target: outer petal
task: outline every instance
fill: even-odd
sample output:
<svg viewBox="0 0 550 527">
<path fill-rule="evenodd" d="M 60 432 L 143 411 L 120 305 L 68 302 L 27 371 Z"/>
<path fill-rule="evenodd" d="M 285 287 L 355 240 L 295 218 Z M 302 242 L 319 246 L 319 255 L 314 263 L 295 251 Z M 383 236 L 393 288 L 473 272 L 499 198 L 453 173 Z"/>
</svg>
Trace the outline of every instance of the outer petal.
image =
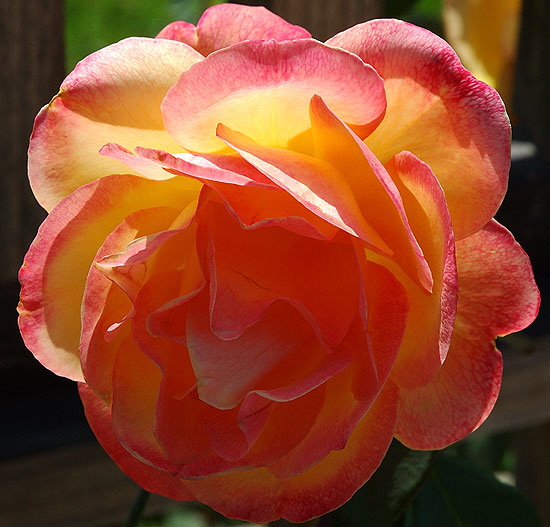
<svg viewBox="0 0 550 527">
<path fill-rule="evenodd" d="M 367 63 L 372 65 L 384 79 L 388 105 L 385 118 L 366 142 L 383 163 L 402 150 L 408 150 L 430 165 L 444 189 L 457 238 L 461 239 L 475 232 L 491 219 L 501 203 L 506 189 L 510 158 L 510 125 L 502 102 L 496 91 L 473 77 L 461 64 L 451 47 L 440 38 L 425 30 L 398 20 L 376 20 L 358 25 L 331 38 L 327 43 L 356 53 Z"/>
<path fill-rule="evenodd" d="M 169 25 L 158 34 L 156 38 L 166 38 L 181 41 L 193 47 L 205 56 L 215 51 L 245 40 L 262 40 L 273 39 L 278 41 L 302 39 L 311 37 L 310 33 L 301 27 L 292 25 L 263 7 L 255 7 L 226 3 L 213 6 L 206 10 L 195 27 L 185 22 L 175 22 Z"/>
<path fill-rule="evenodd" d="M 396 436 L 406 445 L 415 449 L 438 449 L 462 438 L 480 425 L 490 412 L 496 400 L 501 383 L 502 359 L 500 352 L 494 347 L 494 337 L 522 329 L 532 322 L 537 313 L 540 300 L 528 258 L 507 230 L 493 220 L 479 232 L 457 244 L 457 259 L 459 275 L 459 301 L 457 317 L 448 356 L 439 373 L 431 383 L 415 391 L 400 390 L 399 415 Z"/>
<path fill-rule="evenodd" d="M 455 329 L 467 334 L 474 328 L 490 337 L 502 336 L 525 329 L 537 316 L 540 303 L 540 295 L 534 279 L 529 258 L 515 240 L 510 232 L 496 221 L 492 220 L 479 233 L 457 244 L 457 263 L 459 275 L 459 304 Z"/>
<path fill-rule="evenodd" d="M 209 505 L 227 516 L 259 523 L 265 523 L 282 517 L 294 522 L 300 522 L 333 510 L 349 499 L 352 495 L 372 474 L 380 464 L 390 443 L 395 421 L 395 394 L 392 386 L 388 385 L 371 409 L 355 429 L 344 449 L 331 452 L 326 458 L 303 473 L 288 479 L 277 478 L 265 469 L 259 469 L 239 474 L 215 477 L 188 483 L 198 500 Z"/>
<path fill-rule="evenodd" d="M 144 488 L 176 499 L 185 500 L 197 499 L 229 517 L 261 523 L 265 523 L 283 517 L 297 523 L 333 510 L 348 500 L 352 495 L 374 472 L 382 460 L 391 441 L 395 423 L 397 402 L 395 387 L 389 382 L 369 412 L 355 429 L 344 449 L 331 452 L 326 458 L 303 473 L 288 479 L 278 478 L 264 468 L 226 475 L 210 477 L 195 481 L 179 479 L 139 461 L 123 448 L 112 431 L 109 407 L 84 385 L 80 385 L 80 392 L 91 427 L 107 452 L 128 475 Z"/>
<path fill-rule="evenodd" d="M 223 142 L 216 137 L 216 127 L 220 123 L 246 134 L 266 146 L 287 146 L 288 142 L 310 128 L 308 104 L 314 94 L 318 93 L 344 122 L 361 127 L 368 127 L 379 121 L 385 109 L 385 95 L 382 81 L 376 72 L 354 55 L 343 50 L 332 48 L 314 40 L 283 41 L 252 41 L 240 43 L 211 55 L 181 75 L 176 85 L 170 89 L 162 105 L 162 111 L 167 131 L 186 149 L 203 153 L 214 152 L 224 148 Z"/>
<path fill-rule="evenodd" d="M 80 332 L 80 311 L 87 275 L 97 251 L 109 233 L 127 216 L 136 210 L 159 205 L 181 208 L 195 199 L 197 193 L 189 191 L 181 177 L 163 181 L 153 181 L 129 175 L 117 175 L 100 179 L 80 188 L 58 205 L 45 220 L 27 254 L 19 275 L 22 286 L 19 310 L 19 326 L 27 346 L 44 365 L 56 373 L 77 380 L 82 380 L 78 351 Z"/>
<path fill-rule="evenodd" d="M 177 80 L 180 74 L 203 57 L 180 42 L 142 38 L 130 38 L 96 52 L 80 62 L 63 83 L 58 94 L 41 110 L 36 119 L 29 150 L 29 175 L 34 192 L 40 204 L 49 211 L 61 200 L 79 186 L 109 174 L 129 171 L 117 161 L 99 155 L 100 147 L 109 142 L 117 142 L 131 149 L 138 145 L 177 151 L 182 149 L 164 130 L 160 108 L 161 102 L 167 91 Z"/>
<path fill-rule="evenodd" d="M 94 433 L 105 450 L 130 477 L 139 482 L 141 487 L 154 493 L 159 493 L 161 488 L 164 495 L 177 500 L 194 500 L 195 496 L 187 487 L 184 481 L 176 478 L 169 473 L 142 462 L 128 452 L 116 437 L 112 428 L 111 411 L 105 401 L 95 394 L 89 386 L 83 383 L 79 383 L 79 391 L 84 407 L 87 419 Z"/>
</svg>

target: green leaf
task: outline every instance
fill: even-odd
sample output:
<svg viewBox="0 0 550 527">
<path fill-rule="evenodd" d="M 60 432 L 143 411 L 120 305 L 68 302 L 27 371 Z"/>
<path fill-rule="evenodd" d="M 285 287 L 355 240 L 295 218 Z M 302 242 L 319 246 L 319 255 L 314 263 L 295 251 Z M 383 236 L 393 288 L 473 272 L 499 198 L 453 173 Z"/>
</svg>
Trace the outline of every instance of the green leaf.
<svg viewBox="0 0 550 527">
<path fill-rule="evenodd" d="M 490 526 L 509 527 L 540 527 L 541 523 L 535 508 L 518 492 L 512 487 L 499 482 L 493 475 L 480 469 L 463 459 L 448 455 L 441 455 L 436 458 L 432 474 L 415 499 L 405 518 L 404 527 L 486 527 Z"/>
<path fill-rule="evenodd" d="M 394 440 L 380 467 L 370 480 L 363 486 L 349 502 L 336 511 L 330 514 L 328 526 L 363 527 L 380 527 L 392 525 L 394 521 L 398 519 L 414 497 L 426 479 L 430 475 L 433 453 L 429 452 L 410 450 Z"/>
</svg>

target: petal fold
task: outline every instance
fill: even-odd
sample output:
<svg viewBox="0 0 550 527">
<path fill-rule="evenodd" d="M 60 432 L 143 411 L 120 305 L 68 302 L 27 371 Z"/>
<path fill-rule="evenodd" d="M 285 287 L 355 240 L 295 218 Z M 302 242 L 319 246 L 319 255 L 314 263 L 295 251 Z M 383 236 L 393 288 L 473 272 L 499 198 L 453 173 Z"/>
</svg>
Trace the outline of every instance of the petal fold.
<svg viewBox="0 0 550 527">
<path fill-rule="evenodd" d="M 117 348 L 126 334 L 118 335 L 133 315 L 135 310 L 133 302 L 137 290 L 147 276 L 142 271 L 146 264 L 139 264 L 140 274 L 127 268 L 127 272 L 123 275 L 122 284 L 117 285 L 95 265 L 91 266 L 86 281 L 81 314 L 82 327 L 79 346 L 81 364 L 86 382 L 99 394 L 107 398 L 112 390 L 112 372 Z M 134 240 L 168 230 L 179 213 L 178 209 L 167 207 L 153 207 L 139 210 L 126 217 L 107 237 L 93 259 L 95 263 L 116 253 L 122 254 Z"/>
<path fill-rule="evenodd" d="M 312 136 L 316 157 L 328 162 L 345 178 L 364 216 L 373 229 L 389 248 L 386 252 L 391 253 L 393 260 L 397 262 L 413 280 L 428 291 L 432 290 L 433 280 L 429 266 L 409 224 L 399 191 L 387 170 L 354 132 L 333 113 L 319 96 L 314 96 L 310 103 L 310 113 L 312 125 Z"/>
<path fill-rule="evenodd" d="M 276 184 L 318 216 L 347 233 L 359 238 L 381 252 L 390 252 L 389 248 L 376 231 L 365 219 L 344 176 L 330 164 L 307 155 L 280 148 L 266 147 L 239 132 L 220 124 L 217 129 L 217 134 L 247 161 L 254 166 Z"/>
<path fill-rule="evenodd" d="M 237 340 L 222 340 L 213 333 L 203 315 L 208 308 L 203 302 L 195 303 L 191 306 L 187 320 L 187 338 L 189 353 L 197 379 L 199 395 L 202 400 L 219 409 L 229 409 L 241 402 L 245 395 L 256 387 L 257 383 L 281 361 L 295 350 L 311 342 L 311 346 L 320 346 L 315 341 L 317 340 L 308 322 L 288 303 L 280 301 L 270 305 L 262 319 L 253 326 L 245 330 Z M 286 335 L 282 340 L 281 335 Z"/>
<path fill-rule="evenodd" d="M 147 176 L 157 171 L 164 171 L 176 175 L 195 178 L 213 189 L 219 194 L 229 211 L 245 226 L 252 229 L 270 225 L 282 227 L 295 233 L 314 238 L 331 239 L 338 232 L 337 228 L 316 215 L 271 181 L 264 174 L 238 155 L 225 155 L 209 154 L 195 155 L 190 153 L 172 154 L 162 151 L 140 148 L 136 148 L 136 152 L 132 153 L 116 144 L 107 144 L 101 151 L 102 155 L 107 155 L 119 160 L 131 168 Z"/>
<path fill-rule="evenodd" d="M 409 310 L 406 330 L 401 345 L 399 355 L 392 371 L 392 379 L 398 386 L 413 389 L 427 383 L 437 373 L 447 354 L 455 321 L 457 290 L 457 275 L 455 255 L 455 240 L 444 192 L 429 166 L 409 152 L 402 152 L 394 157 L 386 166 L 397 185 L 412 229 L 430 267 L 433 279 L 433 289 L 429 292 L 421 289 L 403 279 L 409 303 Z"/>
<path fill-rule="evenodd" d="M 302 473 L 287 479 L 278 478 L 265 468 L 189 482 L 189 486 L 200 501 L 230 517 L 260 523 L 267 523 L 281 517 L 293 522 L 302 522 L 335 509 L 347 501 L 360 486 L 370 478 L 381 462 L 391 441 L 395 424 L 397 400 L 394 386 L 389 385 L 354 430 L 344 449 L 331 452 L 326 458 Z M 312 501 L 311 496 L 317 497 Z"/>
</svg>

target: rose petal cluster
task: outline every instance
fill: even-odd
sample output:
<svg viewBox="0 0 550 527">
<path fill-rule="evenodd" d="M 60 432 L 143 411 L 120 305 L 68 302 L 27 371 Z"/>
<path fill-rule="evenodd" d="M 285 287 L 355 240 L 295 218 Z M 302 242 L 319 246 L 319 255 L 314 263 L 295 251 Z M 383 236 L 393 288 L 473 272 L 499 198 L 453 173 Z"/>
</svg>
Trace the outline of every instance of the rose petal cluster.
<svg viewBox="0 0 550 527">
<path fill-rule="evenodd" d="M 492 409 L 501 383 L 502 359 L 494 338 L 523 328 L 535 318 L 540 301 L 528 258 L 507 230 L 492 219 L 505 194 L 510 160 L 510 126 L 499 94 L 465 70 L 450 47 L 430 32 L 397 20 L 373 20 L 347 30 L 322 43 L 263 8 L 224 4 L 207 9 L 196 27 L 183 21 L 171 24 L 155 38 L 129 38 L 88 56 L 65 79 L 58 94 L 37 115 L 29 150 L 29 178 L 37 199 L 49 212 L 21 267 L 20 329 L 29 349 L 46 368 L 78 382 L 87 418 L 98 439 L 119 466 L 145 489 L 180 500 L 198 500 L 231 517 L 264 523 L 282 517 L 297 523 L 325 513 L 343 504 L 377 470 L 393 437 L 412 449 L 439 449 L 462 438 L 481 424 Z"/>
</svg>

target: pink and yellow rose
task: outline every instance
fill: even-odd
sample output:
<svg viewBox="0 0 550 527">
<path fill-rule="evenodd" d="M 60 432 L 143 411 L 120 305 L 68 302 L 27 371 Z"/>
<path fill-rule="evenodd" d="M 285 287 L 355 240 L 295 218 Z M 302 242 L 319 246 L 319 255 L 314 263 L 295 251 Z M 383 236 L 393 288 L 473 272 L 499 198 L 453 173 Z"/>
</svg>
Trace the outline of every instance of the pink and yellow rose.
<svg viewBox="0 0 550 527">
<path fill-rule="evenodd" d="M 20 328 L 28 347 L 48 369 L 78 382 L 88 420 L 98 439 L 118 465 L 146 489 L 180 500 L 198 500 L 231 517 L 264 522 L 282 517 L 299 522 L 329 511 L 344 503 L 378 468 L 393 437 L 414 449 L 439 449 L 467 435 L 487 418 L 499 391 L 502 362 L 494 337 L 525 328 L 536 315 L 539 299 L 528 259 L 510 233 L 492 218 L 504 196 L 510 159 L 510 126 L 497 92 L 468 73 L 445 42 L 423 29 L 395 20 L 374 20 L 349 29 L 322 43 L 262 8 L 226 4 L 209 8 L 195 27 L 182 21 L 169 25 L 155 38 L 129 38 L 90 55 L 65 79 L 58 94 L 37 116 L 29 151 L 29 175 L 36 197 L 49 213 L 27 255 L 21 273 Z"/>
</svg>

